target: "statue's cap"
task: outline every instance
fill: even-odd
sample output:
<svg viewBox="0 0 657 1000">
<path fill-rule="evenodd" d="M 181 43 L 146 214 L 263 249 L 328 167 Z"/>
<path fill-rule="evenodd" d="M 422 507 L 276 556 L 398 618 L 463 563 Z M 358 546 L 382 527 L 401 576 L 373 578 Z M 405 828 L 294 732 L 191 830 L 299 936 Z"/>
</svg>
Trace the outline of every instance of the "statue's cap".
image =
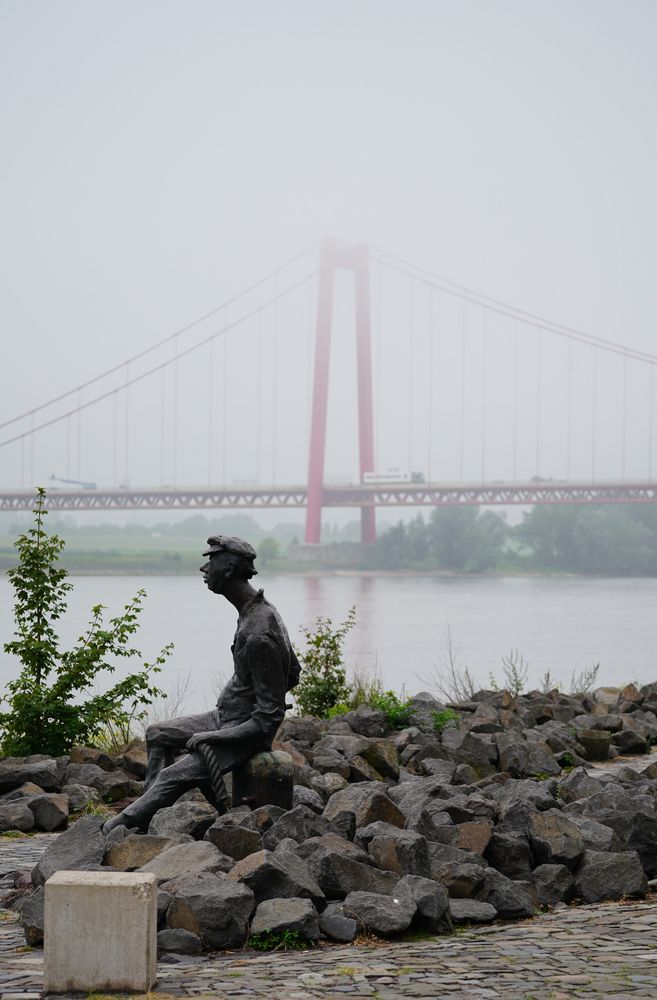
<svg viewBox="0 0 657 1000">
<path fill-rule="evenodd" d="M 205 556 L 220 552 L 226 552 L 237 555 L 251 562 L 256 558 L 256 551 L 249 543 L 236 537 L 218 535 L 216 536 L 211 536 L 207 539 L 208 549 L 202 554 Z"/>
</svg>

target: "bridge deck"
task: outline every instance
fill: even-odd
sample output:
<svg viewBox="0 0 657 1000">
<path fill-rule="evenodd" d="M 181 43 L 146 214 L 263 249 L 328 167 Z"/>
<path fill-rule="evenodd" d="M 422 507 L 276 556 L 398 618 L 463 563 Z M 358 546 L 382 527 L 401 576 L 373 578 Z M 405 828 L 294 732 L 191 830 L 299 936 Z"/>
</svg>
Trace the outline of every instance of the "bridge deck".
<svg viewBox="0 0 657 1000">
<path fill-rule="evenodd" d="M 483 506 L 506 505 L 641 503 L 657 503 L 657 482 L 639 481 L 573 482 L 543 480 L 523 483 L 428 483 L 325 486 L 322 501 L 325 507 L 479 505 Z M 242 487 L 184 487 L 112 489 L 49 489 L 47 503 L 49 510 L 98 510 L 260 508 L 304 508 L 307 503 L 307 488 L 303 486 L 263 486 Z M 31 510 L 34 504 L 34 490 L 0 490 L 0 510 L 22 511 Z"/>
</svg>

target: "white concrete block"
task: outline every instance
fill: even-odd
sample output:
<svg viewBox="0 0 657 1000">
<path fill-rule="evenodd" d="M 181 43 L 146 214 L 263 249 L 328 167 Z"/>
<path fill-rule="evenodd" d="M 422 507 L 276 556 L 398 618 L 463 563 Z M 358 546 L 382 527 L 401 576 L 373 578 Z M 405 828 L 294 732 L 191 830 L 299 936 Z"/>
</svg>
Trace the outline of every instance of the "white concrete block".
<svg viewBox="0 0 657 1000">
<path fill-rule="evenodd" d="M 45 993 L 130 991 L 148 992 L 155 983 L 157 952 L 157 880 L 152 873 L 58 871 L 45 883 L 44 988 Z"/>
</svg>

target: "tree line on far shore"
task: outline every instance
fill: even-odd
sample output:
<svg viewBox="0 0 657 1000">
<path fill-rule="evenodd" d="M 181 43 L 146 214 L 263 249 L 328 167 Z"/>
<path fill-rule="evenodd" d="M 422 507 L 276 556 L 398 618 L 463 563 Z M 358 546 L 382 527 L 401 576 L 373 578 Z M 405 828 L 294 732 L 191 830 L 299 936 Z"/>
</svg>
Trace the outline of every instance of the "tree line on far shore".
<svg viewBox="0 0 657 1000">
<path fill-rule="evenodd" d="M 379 526 L 379 536 L 375 544 L 350 555 L 346 564 L 360 569 L 449 571 L 460 573 L 497 572 L 563 572 L 617 576 L 657 576 L 657 504 L 611 505 L 537 505 L 524 514 L 521 523 L 510 526 L 504 516 L 490 509 L 461 506 L 438 507 L 407 522 Z M 266 530 L 249 514 L 240 512 L 215 516 L 197 513 L 166 523 L 79 524 L 70 516 L 51 515 L 52 527 L 68 542 L 64 563 L 74 572 L 182 573 L 197 572 L 202 543 L 210 534 L 230 534 L 246 538 L 257 548 L 259 567 L 278 572 L 312 568 L 314 564 L 297 561 L 294 546 L 303 539 L 304 523 L 282 523 Z M 0 538 L 0 571 L 15 564 L 14 537 L 29 526 L 29 516 L 14 517 L 10 523 L 6 517 L 6 537 Z M 322 543 L 331 545 L 358 542 L 361 522 L 354 520 L 341 525 L 326 523 L 322 526 Z M 319 557 L 315 568 L 330 565 Z"/>
<path fill-rule="evenodd" d="M 493 511 L 461 506 L 435 508 L 427 518 L 420 515 L 406 524 L 401 522 L 382 533 L 372 548 L 368 561 L 373 569 L 440 569 L 459 572 L 512 571 L 555 571 L 588 574 L 657 576 L 657 504 L 583 506 L 567 505 L 536 506 L 525 514 L 520 524 L 510 527 L 504 518 Z"/>
</svg>

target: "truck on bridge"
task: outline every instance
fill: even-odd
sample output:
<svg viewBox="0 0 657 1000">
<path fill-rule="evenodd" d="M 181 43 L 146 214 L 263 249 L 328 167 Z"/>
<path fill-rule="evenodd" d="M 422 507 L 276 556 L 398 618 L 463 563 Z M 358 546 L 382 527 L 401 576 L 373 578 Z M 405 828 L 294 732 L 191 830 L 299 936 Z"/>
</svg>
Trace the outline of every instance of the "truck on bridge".
<svg viewBox="0 0 657 1000">
<path fill-rule="evenodd" d="M 89 481 L 81 481 L 59 477 L 52 473 L 49 478 L 49 479 L 57 482 L 80 487 L 81 489 L 88 490 L 97 490 L 97 483 Z"/>
<path fill-rule="evenodd" d="M 362 481 L 364 485 L 416 483 L 422 483 L 426 482 L 425 475 L 421 472 L 416 471 L 410 472 L 404 472 L 397 469 L 391 469 L 385 472 L 368 472 L 364 473 Z"/>
</svg>

